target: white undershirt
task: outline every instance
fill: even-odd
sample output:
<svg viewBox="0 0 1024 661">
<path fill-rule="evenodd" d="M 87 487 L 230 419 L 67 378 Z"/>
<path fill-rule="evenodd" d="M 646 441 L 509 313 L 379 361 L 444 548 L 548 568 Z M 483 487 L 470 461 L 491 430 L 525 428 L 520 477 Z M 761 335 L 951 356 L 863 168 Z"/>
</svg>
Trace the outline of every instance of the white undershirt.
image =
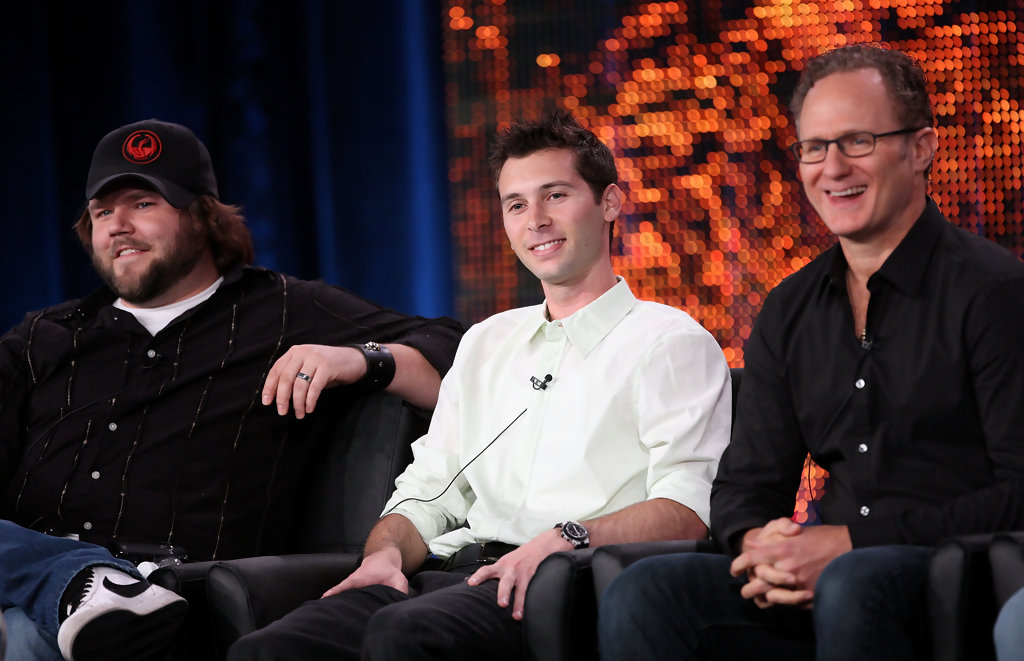
<svg viewBox="0 0 1024 661">
<path fill-rule="evenodd" d="M 193 296 L 171 304 L 150 308 L 128 307 L 120 297 L 113 303 L 114 307 L 130 313 L 149 331 L 151 335 L 155 335 L 183 313 L 210 298 L 224 280 L 220 277 L 206 289 Z"/>
</svg>

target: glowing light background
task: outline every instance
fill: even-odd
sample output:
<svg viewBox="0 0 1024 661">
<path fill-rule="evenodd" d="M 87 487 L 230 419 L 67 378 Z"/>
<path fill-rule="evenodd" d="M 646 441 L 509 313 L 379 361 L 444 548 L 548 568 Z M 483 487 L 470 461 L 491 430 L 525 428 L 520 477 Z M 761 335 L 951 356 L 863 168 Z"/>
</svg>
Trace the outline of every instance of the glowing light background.
<svg viewBox="0 0 1024 661">
<path fill-rule="evenodd" d="M 805 199 L 786 147 L 795 139 L 787 104 L 803 62 L 825 49 L 852 43 L 878 42 L 903 50 L 919 60 L 932 89 L 940 147 L 932 171 L 931 194 L 949 219 L 1020 254 L 1024 248 L 1021 139 L 1024 43 L 1016 25 L 1024 20 L 1023 0 L 1008 3 L 929 0 L 763 0 L 748 2 L 600 2 L 593 0 L 447 0 L 443 9 L 449 163 L 458 317 L 472 322 L 507 308 L 539 302 L 542 296 L 534 278 L 517 264 L 503 231 L 485 156 L 492 135 L 515 117 L 557 107 L 571 110 L 612 148 L 628 202 L 616 230 L 613 264 L 639 297 L 685 309 L 715 335 L 731 365 L 742 365 L 744 344 L 766 292 L 833 242 Z M 824 485 L 825 471 L 811 464 L 797 500 L 795 519 L 810 522 L 816 518 L 809 504 Z"/>
</svg>

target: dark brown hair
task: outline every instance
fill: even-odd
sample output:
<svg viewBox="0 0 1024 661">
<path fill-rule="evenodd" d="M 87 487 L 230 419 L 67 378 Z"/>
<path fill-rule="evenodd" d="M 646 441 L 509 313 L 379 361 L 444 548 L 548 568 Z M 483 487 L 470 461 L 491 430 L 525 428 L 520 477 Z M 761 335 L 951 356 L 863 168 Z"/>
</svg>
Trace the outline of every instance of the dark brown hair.
<svg viewBox="0 0 1024 661">
<path fill-rule="evenodd" d="M 592 190 L 595 202 L 599 203 L 606 188 L 619 180 L 613 155 L 609 149 L 594 133 L 580 125 L 572 115 L 565 111 L 552 111 L 536 121 L 519 118 L 497 136 L 490 151 L 489 163 L 496 183 L 506 161 L 510 158 L 522 158 L 544 149 L 565 149 L 573 152 L 576 169 Z"/>
</svg>

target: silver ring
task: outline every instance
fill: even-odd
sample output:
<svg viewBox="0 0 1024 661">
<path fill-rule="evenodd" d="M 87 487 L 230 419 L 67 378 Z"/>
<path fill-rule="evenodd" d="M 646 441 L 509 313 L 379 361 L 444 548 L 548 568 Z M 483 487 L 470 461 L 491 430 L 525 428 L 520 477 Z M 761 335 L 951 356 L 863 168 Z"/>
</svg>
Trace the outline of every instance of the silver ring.
<svg viewBox="0 0 1024 661">
<path fill-rule="evenodd" d="M 312 379 L 312 377 L 300 371 L 300 372 L 297 373 L 296 377 L 297 379 L 301 379 L 307 382 L 307 383 L 311 383 Z"/>
</svg>

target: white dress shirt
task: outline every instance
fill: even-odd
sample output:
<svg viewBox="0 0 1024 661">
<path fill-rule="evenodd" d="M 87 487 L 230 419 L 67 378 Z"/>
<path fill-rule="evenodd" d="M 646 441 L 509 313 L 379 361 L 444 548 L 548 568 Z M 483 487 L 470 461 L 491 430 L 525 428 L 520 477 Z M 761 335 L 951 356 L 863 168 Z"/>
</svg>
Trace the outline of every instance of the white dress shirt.
<svg viewBox="0 0 1024 661">
<path fill-rule="evenodd" d="M 461 341 L 453 366 L 443 381 L 428 433 L 413 444 L 414 462 L 396 481 L 397 489 L 385 508 L 407 516 L 436 555 L 447 556 L 469 543 L 492 541 L 523 544 L 562 521 L 593 519 L 651 498 L 667 498 L 685 505 L 708 523 L 710 487 L 730 434 L 731 394 L 729 371 L 723 353 L 712 336 L 686 313 L 664 305 L 637 300 L 623 279 L 596 300 L 563 320 L 547 321 L 545 304 L 499 313 L 472 327 Z M 543 381 L 548 374 L 552 377 L 544 390 L 535 388 L 530 377 Z"/>
</svg>

